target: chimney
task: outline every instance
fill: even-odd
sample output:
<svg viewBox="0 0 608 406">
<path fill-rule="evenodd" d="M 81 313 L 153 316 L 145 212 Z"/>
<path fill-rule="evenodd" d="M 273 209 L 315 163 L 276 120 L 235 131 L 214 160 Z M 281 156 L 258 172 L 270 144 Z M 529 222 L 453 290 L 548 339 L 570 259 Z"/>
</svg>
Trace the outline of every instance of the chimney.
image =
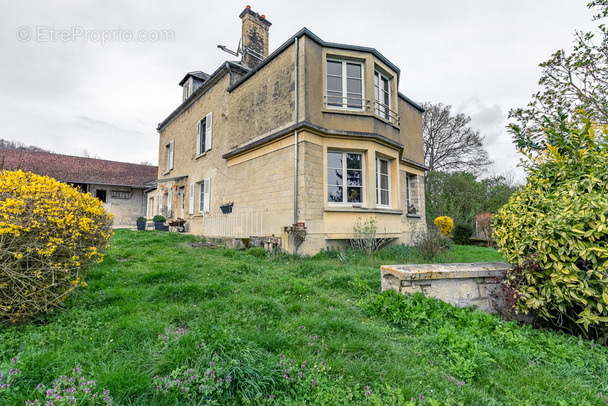
<svg viewBox="0 0 608 406">
<path fill-rule="evenodd" d="M 256 67 L 262 60 L 268 56 L 269 50 L 269 28 L 271 24 L 264 16 L 252 11 L 250 6 L 247 6 L 239 16 L 242 20 L 242 37 L 241 41 L 243 54 L 242 61 L 248 68 L 252 69 Z"/>
</svg>

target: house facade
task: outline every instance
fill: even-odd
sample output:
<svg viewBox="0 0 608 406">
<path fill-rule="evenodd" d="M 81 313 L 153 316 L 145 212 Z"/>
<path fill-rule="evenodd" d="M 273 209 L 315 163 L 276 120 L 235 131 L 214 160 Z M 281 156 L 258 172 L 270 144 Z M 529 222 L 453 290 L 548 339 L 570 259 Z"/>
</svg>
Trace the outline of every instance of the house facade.
<svg viewBox="0 0 608 406">
<path fill-rule="evenodd" d="M 157 126 L 160 137 L 157 190 L 149 195 L 149 216 L 163 211 L 188 220 L 188 232 L 209 237 L 246 239 L 254 237 L 275 241 L 289 252 L 315 253 L 327 247 L 340 247 L 353 237 L 353 228 L 357 222 L 374 217 L 377 224 L 377 236 L 408 243 L 413 232 L 425 226 L 423 182 L 425 169 L 423 155 L 422 120 L 423 109 L 398 91 L 400 70 L 375 49 L 325 42 L 305 27 L 268 56 L 268 33 L 271 23 L 247 7 L 242 13 L 242 60 L 225 63 L 210 75 L 200 71 L 188 73 L 182 81 L 182 104 Z"/>
<path fill-rule="evenodd" d="M 51 177 L 79 188 L 83 192 L 88 193 L 102 201 L 104 209 L 113 214 L 113 227 L 133 227 L 138 216 L 145 216 L 146 210 L 146 196 L 145 191 L 150 188 L 156 178 L 157 172 L 157 166 L 143 165 L 57 154 L 45 152 L 0 148 L 0 169 L 11 170 L 21 170 Z"/>
</svg>

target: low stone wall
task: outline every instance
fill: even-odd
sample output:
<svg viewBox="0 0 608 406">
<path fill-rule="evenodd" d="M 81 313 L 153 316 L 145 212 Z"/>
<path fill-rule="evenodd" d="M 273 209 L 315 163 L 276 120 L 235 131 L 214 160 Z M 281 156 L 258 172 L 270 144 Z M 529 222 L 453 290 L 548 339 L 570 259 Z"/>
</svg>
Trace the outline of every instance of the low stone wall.
<svg viewBox="0 0 608 406">
<path fill-rule="evenodd" d="M 495 278 L 510 268 L 508 263 L 491 263 L 439 264 L 404 265 L 382 265 L 381 270 L 382 291 L 390 289 L 403 293 L 423 292 L 426 296 L 431 296 L 460 307 L 471 306 L 476 306 L 481 310 L 487 312 L 494 311 L 488 294 L 495 288 L 496 284 Z"/>
</svg>

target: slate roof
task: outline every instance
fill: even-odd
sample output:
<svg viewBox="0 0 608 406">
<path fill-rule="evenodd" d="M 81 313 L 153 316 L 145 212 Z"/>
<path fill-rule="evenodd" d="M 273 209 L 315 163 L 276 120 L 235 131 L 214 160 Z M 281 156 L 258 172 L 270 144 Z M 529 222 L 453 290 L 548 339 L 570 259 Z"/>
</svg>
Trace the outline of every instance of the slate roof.
<svg viewBox="0 0 608 406">
<path fill-rule="evenodd" d="M 202 71 L 195 71 L 191 72 L 188 72 L 185 76 L 179 83 L 180 86 L 183 86 L 190 76 L 192 76 L 199 79 L 203 81 L 207 81 L 210 77 L 210 75 Z"/>
<path fill-rule="evenodd" d="M 58 180 L 69 183 L 82 183 L 119 186 L 127 186 L 137 188 L 146 188 L 148 183 L 156 179 L 158 170 L 157 166 L 152 166 L 90 158 L 79 157 L 45 152 L 39 152 L 15 149 L 8 149 L 0 148 L 0 169 L 14 170 L 18 169 L 52 177 Z"/>
</svg>

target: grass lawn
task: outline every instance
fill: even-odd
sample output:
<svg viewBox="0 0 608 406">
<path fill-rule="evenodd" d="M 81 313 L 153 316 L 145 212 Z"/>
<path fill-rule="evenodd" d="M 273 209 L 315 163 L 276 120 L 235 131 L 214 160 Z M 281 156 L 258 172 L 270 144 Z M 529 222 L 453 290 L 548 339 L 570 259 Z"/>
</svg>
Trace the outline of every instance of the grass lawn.
<svg viewBox="0 0 608 406">
<path fill-rule="evenodd" d="M 257 248 L 244 251 L 188 247 L 197 237 L 162 232 L 117 230 L 104 262 L 91 269 L 86 279 L 88 286 L 77 291 L 65 303 L 65 311 L 59 309 L 30 325 L 0 327 L 0 405 L 23 405 L 38 398 L 40 406 L 54 397 L 47 392 L 71 388 L 71 378 L 98 394 L 90 404 L 108 404 L 109 396 L 119 405 L 229 405 L 234 404 L 317 405 L 606 405 L 608 401 L 608 349 L 564 334 L 533 330 L 469 309 L 459 309 L 424 297 L 380 294 L 380 264 L 421 262 L 413 247 L 393 246 L 371 258 L 328 252 L 305 258 L 286 255 L 267 255 Z M 455 246 L 439 259 L 443 262 L 479 262 L 502 261 L 501 255 L 491 248 Z"/>
</svg>

